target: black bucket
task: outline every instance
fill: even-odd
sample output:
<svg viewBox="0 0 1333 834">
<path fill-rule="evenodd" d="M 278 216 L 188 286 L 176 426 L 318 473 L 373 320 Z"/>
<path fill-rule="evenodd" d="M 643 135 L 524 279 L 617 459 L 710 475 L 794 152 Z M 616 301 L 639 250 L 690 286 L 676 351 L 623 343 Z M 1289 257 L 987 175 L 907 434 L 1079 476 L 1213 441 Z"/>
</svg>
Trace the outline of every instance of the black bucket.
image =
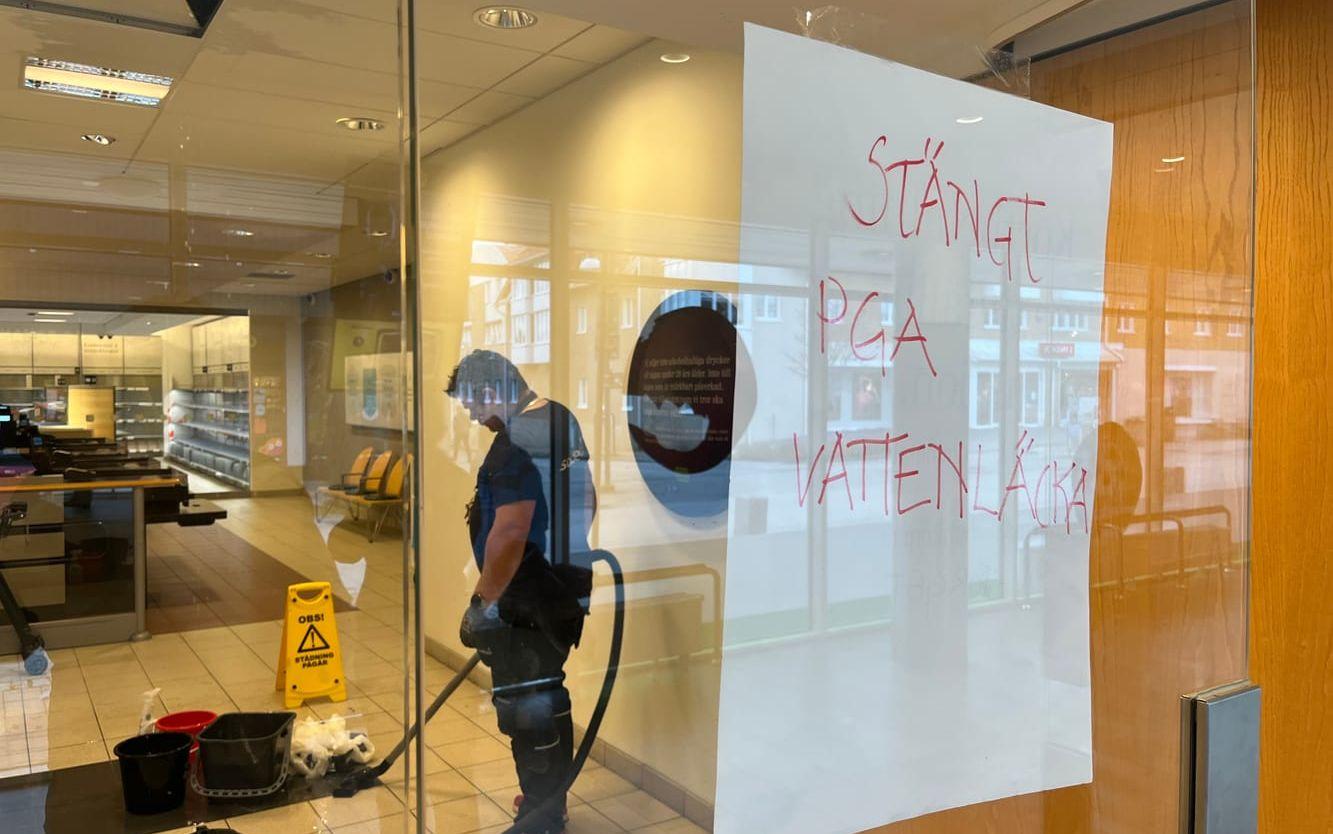
<svg viewBox="0 0 1333 834">
<path fill-rule="evenodd" d="M 192 738 L 185 733 L 159 733 L 136 736 L 122 741 L 115 746 L 114 753 L 119 761 L 125 805 L 129 812 L 137 814 L 156 814 L 179 807 L 184 802 L 187 769 Z"/>
<path fill-rule="evenodd" d="M 225 792 L 239 791 L 251 796 L 272 793 L 281 787 L 286 776 L 295 712 L 274 712 L 270 713 L 229 713 L 221 715 L 198 735 L 199 748 L 200 792 L 207 796 L 225 796 Z"/>
</svg>

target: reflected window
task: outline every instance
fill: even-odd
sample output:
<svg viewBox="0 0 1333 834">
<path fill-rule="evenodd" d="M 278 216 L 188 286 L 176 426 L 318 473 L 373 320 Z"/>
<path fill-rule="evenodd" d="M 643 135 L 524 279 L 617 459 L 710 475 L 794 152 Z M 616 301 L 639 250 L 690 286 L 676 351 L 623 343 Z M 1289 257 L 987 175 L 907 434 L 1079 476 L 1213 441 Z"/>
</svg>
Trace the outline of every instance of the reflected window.
<svg viewBox="0 0 1333 834">
<path fill-rule="evenodd" d="M 1212 416 L 1213 371 L 1168 373 L 1166 392 L 1166 408 L 1169 415 L 1177 420 L 1206 420 Z"/>
<path fill-rule="evenodd" d="M 550 340 L 550 310 L 542 310 L 534 313 L 534 338 L 536 344 L 549 344 Z"/>
<path fill-rule="evenodd" d="M 974 427 L 992 427 L 998 425 L 996 402 L 996 391 L 997 371 L 977 371 L 974 375 L 974 387 L 973 396 L 974 406 L 973 413 Z"/>
<path fill-rule="evenodd" d="M 586 334 L 588 331 L 588 311 L 586 307 L 580 306 L 576 312 L 576 334 Z"/>
<path fill-rule="evenodd" d="M 876 375 L 858 375 L 852 403 L 852 419 L 860 421 L 875 421 L 881 418 L 881 376 Z"/>
<path fill-rule="evenodd" d="M 512 323 L 513 329 L 513 344 L 518 345 L 525 345 L 529 344 L 530 338 L 530 316 L 526 314 L 514 316 Z"/>
<path fill-rule="evenodd" d="M 588 399 L 587 380 L 584 378 L 579 378 L 577 385 L 577 407 L 583 409 L 588 408 Z"/>
<path fill-rule="evenodd" d="M 1234 321 L 1227 324 L 1227 336 L 1232 337 L 1242 337 L 1244 334 L 1244 326 L 1242 322 Z"/>
<path fill-rule="evenodd" d="M 881 317 L 880 324 L 886 326 L 892 326 L 894 318 L 894 305 L 892 301 L 886 301 L 881 303 Z"/>
<path fill-rule="evenodd" d="M 773 322 L 781 320 L 781 309 L 779 296 L 773 295 L 764 295 L 759 298 L 758 310 L 756 312 L 756 320 Z"/>
<path fill-rule="evenodd" d="M 1087 314 L 1068 311 L 1060 311 L 1055 313 L 1054 318 L 1053 329 L 1057 330 L 1074 331 L 1088 330 L 1088 318 Z"/>
<path fill-rule="evenodd" d="M 1021 424 L 1027 426 L 1041 425 L 1042 401 L 1042 374 L 1040 370 L 1026 370 L 1021 373 L 1021 383 L 1022 407 Z"/>
<path fill-rule="evenodd" d="M 1029 315 L 1027 309 L 1021 311 L 1020 316 L 1020 330 L 1026 331 L 1029 327 Z"/>
<path fill-rule="evenodd" d="M 486 322 L 484 335 L 485 339 L 485 344 L 489 346 L 505 344 L 505 330 L 503 321 Z"/>
<path fill-rule="evenodd" d="M 1131 316 L 1119 316 L 1117 322 L 1117 332 L 1122 333 L 1134 333 L 1136 329 L 1135 319 Z"/>
<path fill-rule="evenodd" d="M 999 329 L 1001 325 L 1000 318 L 1000 313 L 998 309 L 994 307 L 986 307 L 984 313 L 984 327 L 987 329 Z"/>
<path fill-rule="evenodd" d="M 635 323 L 634 300 L 632 297 L 626 297 L 621 299 L 621 311 L 620 324 L 621 328 L 633 328 Z"/>
<path fill-rule="evenodd" d="M 1210 320 L 1198 319 L 1195 323 L 1194 335 L 1199 336 L 1209 336 L 1212 332 L 1212 325 Z"/>
</svg>

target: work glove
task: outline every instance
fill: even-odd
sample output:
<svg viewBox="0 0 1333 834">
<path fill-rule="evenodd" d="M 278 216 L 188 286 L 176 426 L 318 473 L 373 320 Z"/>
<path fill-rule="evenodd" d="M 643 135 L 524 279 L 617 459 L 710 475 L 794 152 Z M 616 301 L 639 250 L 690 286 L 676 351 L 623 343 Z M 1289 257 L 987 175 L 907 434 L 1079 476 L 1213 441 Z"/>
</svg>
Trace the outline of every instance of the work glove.
<svg viewBox="0 0 1333 834">
<path fill-rule="evenodd" d="M 501 617 L 498 605 L 494 603 L 487 603 L 474 593 L 468 608 L 464 612 L 460 625 L 460 639 L 464 646 L 474 649 L 486 659 L 492 652 L 494 643 L 507 625 Z"/>
</svg>

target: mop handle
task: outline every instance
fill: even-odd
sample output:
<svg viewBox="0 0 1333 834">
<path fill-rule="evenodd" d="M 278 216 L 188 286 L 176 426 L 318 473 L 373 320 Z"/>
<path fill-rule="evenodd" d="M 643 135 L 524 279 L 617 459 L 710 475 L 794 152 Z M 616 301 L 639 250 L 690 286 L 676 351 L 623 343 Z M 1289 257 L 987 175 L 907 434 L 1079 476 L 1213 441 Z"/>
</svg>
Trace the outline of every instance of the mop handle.
<svg viewBox="0 0 1333 834">
<path fill-rule="evenodd" d="M 475 652 L 444 688 L 424 713 L 423 722 L 429 722 L 449 698 L 461 685 L 480 660 L 479 654 Z M 376 768 L 379 774 L 386 772 L 404 751 L 409 743 L 418 735 L 420 728 L 419 724 L 414 723 L 407 733 L 381 762 Z"/>
</svg>

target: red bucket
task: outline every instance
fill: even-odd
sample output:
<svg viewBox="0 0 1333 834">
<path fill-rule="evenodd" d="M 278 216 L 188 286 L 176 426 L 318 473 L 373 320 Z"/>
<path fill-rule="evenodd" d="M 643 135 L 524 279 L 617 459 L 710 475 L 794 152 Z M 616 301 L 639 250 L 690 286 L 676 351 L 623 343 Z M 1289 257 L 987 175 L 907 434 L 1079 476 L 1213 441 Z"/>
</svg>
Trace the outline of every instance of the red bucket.
<svg viewBox="0 0 1333 834">
<path fill-rule="evenodd" d="M 219 717 L 216 713 L 204 710 L 194 710 L 167 714 L 158 719 L 155 723 L 156 731 L 161 732 L 184 733 L 190 735 L 193 740 L 190 750 L 190 760 L 192 764 L 199 746 L 197 735 Z"/>
</svg>

